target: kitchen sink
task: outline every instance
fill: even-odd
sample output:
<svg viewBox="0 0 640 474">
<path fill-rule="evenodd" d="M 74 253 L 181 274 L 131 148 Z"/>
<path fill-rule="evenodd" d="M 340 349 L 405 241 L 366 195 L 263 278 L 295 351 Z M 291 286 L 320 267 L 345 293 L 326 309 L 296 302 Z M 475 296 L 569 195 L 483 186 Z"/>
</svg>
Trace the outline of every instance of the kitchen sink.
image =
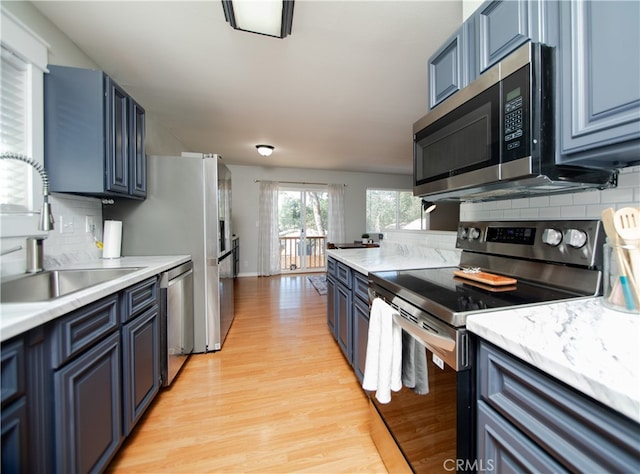
<svg viewBox="0 0 640 474">
<path fill-rule="evenodd" d="M 46 301 L 70 294 L 77 291 L 124 276 L 140 269 L 139 268 L 122 268 L 64 269 L 45 271 L 40 273 L 25 275 L 17 278 L 7 279 L 0 284 L 0 303 L 20 303 Z"/>
</svg>

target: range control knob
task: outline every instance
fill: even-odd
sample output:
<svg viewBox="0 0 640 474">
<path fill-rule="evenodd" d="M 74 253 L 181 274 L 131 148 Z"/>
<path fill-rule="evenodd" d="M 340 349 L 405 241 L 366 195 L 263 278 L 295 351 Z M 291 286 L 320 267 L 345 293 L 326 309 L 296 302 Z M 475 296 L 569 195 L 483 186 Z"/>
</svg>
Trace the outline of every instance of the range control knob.
<svg viewBox="0 0 640 474">
<path fill-rule="evenodd" d="M 481 234 L 480 229 L 471 227 L 469 230 L 469 240 L 475 240 L 479 239 L 480 235 Z"/>
<path fill-rule="evenodd" d="M 458 233 L 459 238 L 464 240 L 465 239 L 466 239 L 469 233 L 469 229 L 465 227 L 460 227 Z"/>
<path fill-rule="evenodd" d="M 587 240 L 587 235 L 584 231 L 577 229 L 569 229 L 564 232 L 564 239 L 567 244 L 572 247 L 577 249 L 582 248 L 586 244 Z"/>
<path fill-rule="evenodd" d="M 559 245 L 562 241 L 563 236 L 561 232 L 556 229 L 548 228 L 543 231 L 542 238 L 543 243 L 554 247 Z"/>
</svg>

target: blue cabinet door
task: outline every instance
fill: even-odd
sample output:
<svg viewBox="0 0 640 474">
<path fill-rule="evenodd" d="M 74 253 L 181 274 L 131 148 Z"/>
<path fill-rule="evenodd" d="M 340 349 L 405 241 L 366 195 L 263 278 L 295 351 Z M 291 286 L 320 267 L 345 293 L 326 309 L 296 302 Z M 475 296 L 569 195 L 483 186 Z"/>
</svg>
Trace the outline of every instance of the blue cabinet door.
<svg viewBox="0 0 640 474">
<path fill-rule="evenodd" d="M 352 364 L 352 294 L 351 290 L 338 282 L 335 287 L 336 295 L 335 306 L 336 322 L 335 320 L 336 328 L 337 341 L 349 363 Z"/>
<path fill-rule="evenodd" d="M 456 92 L 468 85 L 476 76 L 475 26 L 473 22 L 467 21 L 428 59 L 429 106 L 431 109 Z"/>
<path fill-rule="evenodd" d="M 336 297 L 336 283 L 333 277 L 327 275 L 327 323 L 330 330 L 333 336 L 337 339 L 336 328 L 336 303 L 335 305 Z"/>
<path fill-rule="evenodd" d="M 640 155 L 640 56 L 637 51 L 640 40 L 640 1 L 592 1 L 576 0 L 569 2 L 560 2 L 561 43 L 558 53 L 559 89 L 558 99 L 561 112 L 560 131 L 560 162 L 564 164 L 576 164 L 607 168 L 619 167 L 638 162 Z"/>
<path fill-rule="evenodd" d="M 122 424 L 120 333 L 115 332 L 82 355 L 55 372 L 53 377 L 54 387 L 56 472 L 73 473 L 100 472 L 105 468 L 123 441 Z"/>
<path fill-rule="evenodd" d="M 29 472 L 28 426 L 27 417 L 26 397 L 22 397 L 5 408 L 2 409 L 1 414 L 2 421 L 1 426 L 1 444 L 2 448 L 0 462 L 1 472 L 6 473 L 10 473 Z"/>
<path fill-rule="evenodd" d="M 370 310 L 368 304 L 359 298 L 354 298 L 353 311 L 353 360 L 352 365 L 358 380 L 362 383 L 364 376 L 368 338 L 369 322 L 369 316 Z"/>
<path fill-rule="evenodd" d="M 156 305 L 122 327 L 123 375 L 124 434 L 127 436 L 158 393 L 160 386 L 160 324 L 158 306 Z"/>
<path fill-rule="evenodd" d="M 106 121 L 108 128 L 105 132 L 108 142 L 105 167 L 107 172 L 105 186 L 108 191 L 128 194 L 129 188 L 129 122 L 126 92 L 107 76 L 105 76 L 107 94 L 104 99 L 108 101 L 106 109 L 110 119 Z"/>
<path fill-rule="evenodd" d="M 129 136 L 129 148 L 130 176 L 129 183 L 130 187 L 129 192 L 132 196 L 146 197 L 147 187 L 145 138 L 145 110 L 136 102 L 129 97 L 129 121 L 130 125 Z"/>
<path fill-rule="evenodd" d="M 531 39 L 535 30 L 532 15 L 531 6 L 532 2 L 528 0 L 522 0 L 510 1 L 498 0 L 484 3 L 476 13 L 475 18 L 478 37 L 479 63 L 479 73 L 483 72 L 523 44 Z"/>
</svg>

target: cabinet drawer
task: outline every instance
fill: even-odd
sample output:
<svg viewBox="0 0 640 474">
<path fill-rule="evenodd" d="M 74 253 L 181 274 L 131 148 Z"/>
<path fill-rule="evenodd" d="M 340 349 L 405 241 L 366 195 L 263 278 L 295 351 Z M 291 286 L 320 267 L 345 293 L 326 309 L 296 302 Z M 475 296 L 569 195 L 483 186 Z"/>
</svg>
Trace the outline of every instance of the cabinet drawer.
<svg viewBox="0 0 640 474">
<path fill-rule="evenodd" d="M 151 306 L 157 303 L 159 290 L 157 282 L 157 277 L 153 277 L 137 284 L 123 291 L 123 301 L 124 309 L 122 315 L 122 321 L 123 323 L 133 318 Z"/>
<path fill-rule="evenodd" d="M 352 272 L 351 268 L 337 261 L 336 276 L 337 280 L 347 287 L 347 288 L 351 289 L 352 285 Z"/>
<path fill-rule="evenodd" d="M 52 368 L 58 368 L 76 355 L 95 344 L 99 340 L 119 326 L 117 311 L 118 301 L 118 295 L 115 294 L 86 306 L 56 321 L 53 328 L 52 346 Z"/>
<path fill-rule="evenodd" d="M 477 456 L 480 463 L 479 467 L 485 468 L 487 472 L 501 473 L 506 472 L 524 472 L 557 473 L 568 472 L 556 462 L 528 438 L 488 407 L 481 400 L 477 407 L 478 417 L 478 437 Z"/>
<path fill-rule="evenodd" d="M 353 271 L 353 289 L 354 295 L 368 305 L 369 300 L 368 291 L 368 277 L 356 271 Z"/>
<path fill-rule="evenodd" d="M 486 343 L 481 343 L 479 353 L 479 367 L 484 368 L 479 375 L 479 390 L 480 398 L 543 448 L 568 469 L 584 472 L 636 472 L 640 469 L 640 448 L 637 441 L 640 437 L 640 425 L 579 393 L 547 375 Z"/>
<path fill-rule="evenodd" d="M 2 345 L 1 354 L 1 403 L 3 408 L 10 402 L 22 395 L 25 391 L 25 360 L 23 340 L 21 338 Z"/>
<path fill-rule="evenodd" d="M 336 274 L 337 262 L 333 258 L 329 257 L 327 261 L 327 272 L 328 276 L 333 276 L 334 278 Z"/>
</svg>

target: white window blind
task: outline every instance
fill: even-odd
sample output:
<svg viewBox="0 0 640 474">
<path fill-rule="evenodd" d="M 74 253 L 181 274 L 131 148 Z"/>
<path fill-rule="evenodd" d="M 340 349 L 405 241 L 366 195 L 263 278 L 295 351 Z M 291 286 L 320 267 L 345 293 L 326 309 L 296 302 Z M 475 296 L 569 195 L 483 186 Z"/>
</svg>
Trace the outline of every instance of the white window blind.
<svg viewBox="0 0 640 474">
<path fill-rule="evenodd" d="M 13 54 L 3 46 L 1 51 L 0 82 L 0 152 L 11 152 L 23 154 L 27 154 L 28 144 L 29 83 L 28 64 Z M 1 212 L 24 211 L 29 210 L 31 197 L 32 177 L 31 168 L 21 162 L 13 160 L 0 160 L 0 208 Z"/>
</svg>

